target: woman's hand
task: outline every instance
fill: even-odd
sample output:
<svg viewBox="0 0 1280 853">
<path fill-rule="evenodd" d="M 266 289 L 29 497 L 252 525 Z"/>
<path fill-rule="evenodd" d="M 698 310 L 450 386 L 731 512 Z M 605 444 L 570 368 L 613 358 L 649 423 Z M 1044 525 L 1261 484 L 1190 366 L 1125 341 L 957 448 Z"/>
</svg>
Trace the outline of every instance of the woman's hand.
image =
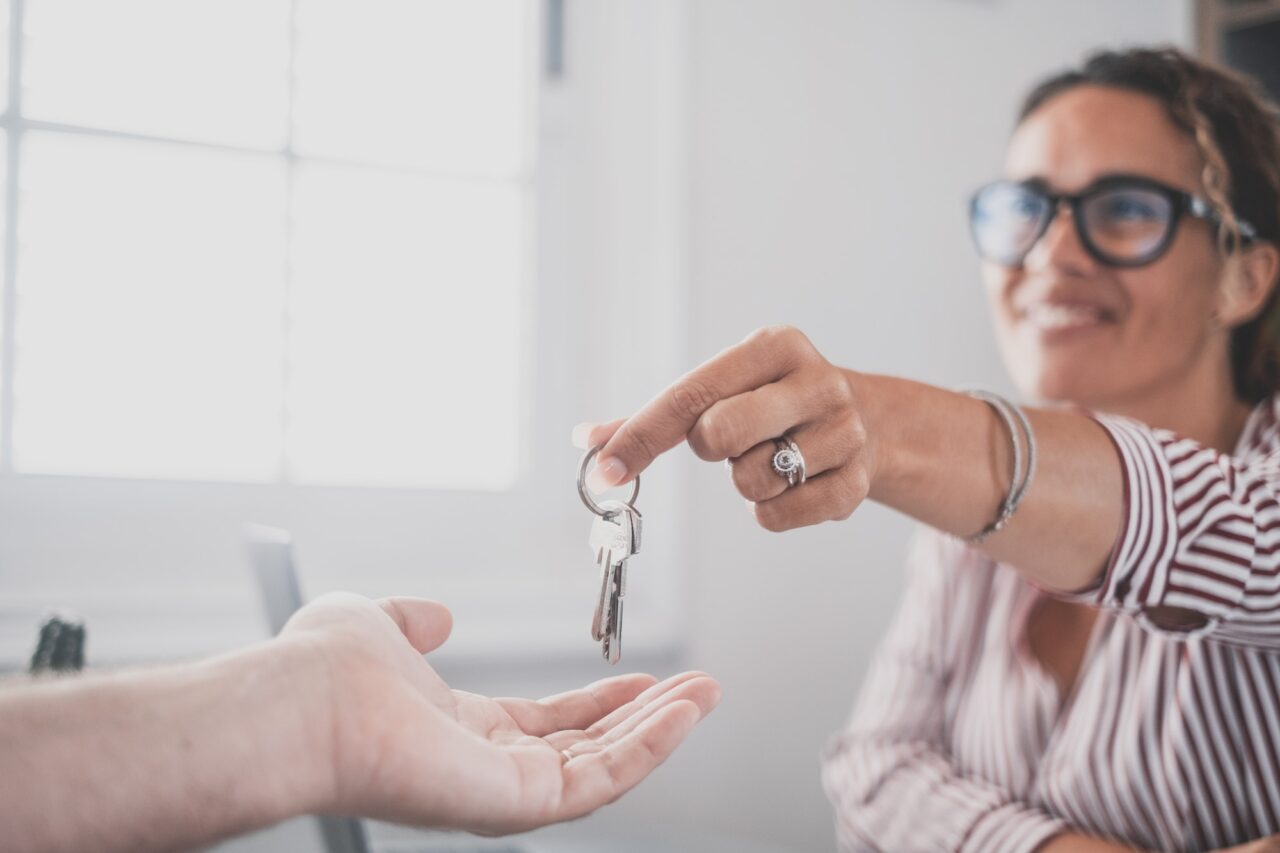
<svg viewBox="0 0 1280 853">
<path fill-rule="evenodd" d="M 1065 833 L 1052 838 L 1038 849 L 1036 853 L 1127 853 L 1142 853 L 1141 849 L 1094 837 L 1076 833 Z M 1280 853 L 1280 835 L 1273 835 L 1235 846 L 1214 851 L 1212 853 Z"/>
<path fill-rule="evenodd" d="M 779 531 L 848 517 L 867 496 L 874 471 L 867 430 L 855 401 L 851 374 L 829 363 L 800 331 L 788 326 L 760 328 L 739 344 L 724 351 L 675 382 L 631 418 L 606 424 L 582 424 L 574 430 L 574 442 L 583 448 L 604 444 L 588 482 L 596 490 L 628 482 L 662 453 L 687 439 L 692 450 L 705 461 L 728 460 L 735 486 L 752 506 L 758 522 L 768 530 Z M 789 488 L 787 479 L 773 471 L 774 439 L 787 434 L 803 452 L 808 479 L 803 488 Z"/>
<path fill-rule="evenodd" d="M 1280 853 L 1280 835 L 1273 835 L 1218 851 L 1216 853 Z"/>
<path fill-rule="evenodd" d="M 490 834 L 511 833 L 582 816 L 620 797 L 663 761 L 719 700 L 719 684 L 701 673 L 686 673 L 658 683 L 648 675 L 622 675 L 544 700 L 495 699 L 451 689 L 421 656 L 445 642 L 452 625 L 448 610 L 433 601 L 401 598 L 373 601 L 349 594 L 329 594 L 301 609 L 285 626 L 277 643 L 295 653 L 299 724 L 313 733 L 314 750 L 329 755 L 332 774 L 319 810 Z"/>
</svg>

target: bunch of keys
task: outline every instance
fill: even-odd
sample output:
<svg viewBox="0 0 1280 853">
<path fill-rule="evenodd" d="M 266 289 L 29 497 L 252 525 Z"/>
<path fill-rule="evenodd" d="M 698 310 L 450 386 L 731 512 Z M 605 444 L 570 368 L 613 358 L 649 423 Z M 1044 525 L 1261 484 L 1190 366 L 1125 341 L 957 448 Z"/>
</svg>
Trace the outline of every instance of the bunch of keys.
<svg viewBox="0 0 1280 853">
<path fill-rule="evenodd" d="M 600 591 L 593 616 L 591 634 L 593 639 L 601 643 L 603 659 L 615 665 L 621 657 L 623 602 L 626 592 L 626 570 L 629 559 L 640 551 L 642 518 L 635 505 L 639 490 L 639 476 L 635 478 L 631 496 L 626 502 L 608 500 L 598 503 L 592 498 L 585 486 L 585 477 L 591 461 L 600 449 L 602 444 L 589 450 L 583 457 L 578 474 L 577 487 L 582 501 L 596 516 L 591 529 L 589 544 L 600 569 Z"/>
</svg>

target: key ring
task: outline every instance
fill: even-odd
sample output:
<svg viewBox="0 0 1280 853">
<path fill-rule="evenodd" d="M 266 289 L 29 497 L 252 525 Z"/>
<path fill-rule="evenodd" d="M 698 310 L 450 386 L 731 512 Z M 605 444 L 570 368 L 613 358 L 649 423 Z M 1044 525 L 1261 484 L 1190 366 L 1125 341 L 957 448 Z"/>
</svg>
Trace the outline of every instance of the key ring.
<svg viewBox="0 0 1280 853">
<path fill-rule="evenodd" d="M 577 487 L 579 495 L 586 507 L 594 513 L 604 518 L 609 518 L 613 513 L 606 512 L 590 495 L 585 485 L 585 477 L 590 462 L 604 445 L 600 444 L 587 451 L 581 462 L 577 478 Z M 640 489 L 640 479 L 637 474 L 633 482 L 633 489 L 629 499 L 624 503 L 633 509 Z"/>
</svg>

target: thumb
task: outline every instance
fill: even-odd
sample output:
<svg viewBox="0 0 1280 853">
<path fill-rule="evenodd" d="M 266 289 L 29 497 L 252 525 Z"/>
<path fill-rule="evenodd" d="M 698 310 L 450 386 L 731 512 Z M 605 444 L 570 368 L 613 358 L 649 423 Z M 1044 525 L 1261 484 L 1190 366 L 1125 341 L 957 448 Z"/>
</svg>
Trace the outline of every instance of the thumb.
<svg viewBox="0 0 1280 853">
<path fill-rule="evenodd" d="M 452 626 L 452 614 L 443 604 L 428 599 L 408 597 L 381 598 L 377 603 L 395 622 L 409 643 L 420 653 L 424 654 L 441 646 L 449 636 Z"/>
</svg>

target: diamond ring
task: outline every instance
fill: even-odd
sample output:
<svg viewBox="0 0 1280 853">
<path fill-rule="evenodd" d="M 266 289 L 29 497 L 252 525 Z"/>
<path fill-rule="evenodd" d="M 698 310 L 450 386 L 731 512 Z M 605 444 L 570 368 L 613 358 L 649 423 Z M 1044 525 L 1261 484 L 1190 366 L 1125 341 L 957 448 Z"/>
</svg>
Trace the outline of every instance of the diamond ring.
<svg viewBox="0 0 1280 853">
<path fill-rule="evenodd" d="M 772 465 L 774 472 L 785 478 L 790 486 L 803 484 L 806 479 L 805 460 L 797 444 L 790 438 L 783 436 L 775 440 L 776 451 L 772 458 Z"/>
</svg>

